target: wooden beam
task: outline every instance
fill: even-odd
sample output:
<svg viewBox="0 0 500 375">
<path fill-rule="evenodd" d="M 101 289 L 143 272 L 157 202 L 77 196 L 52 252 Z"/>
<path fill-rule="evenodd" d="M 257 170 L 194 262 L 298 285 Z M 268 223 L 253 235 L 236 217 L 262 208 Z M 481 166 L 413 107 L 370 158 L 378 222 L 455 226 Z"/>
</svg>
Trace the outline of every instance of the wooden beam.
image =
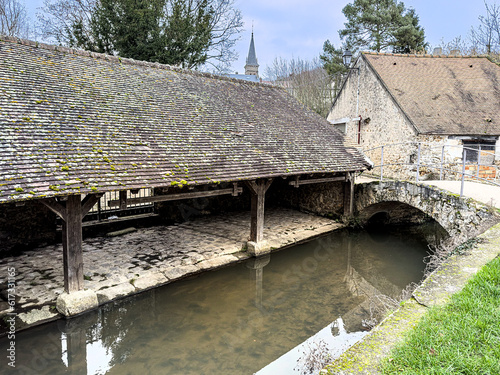
<svg viewBox="0 0 500 375">
<path fill-rule="evenodd" d="M 344 176 L 337 176 L 339 177 L 323 178 L 309 179 L 305 180 L 301 180 L 297 177 L 294 181 L 290 181 L 289 183 L 291 186 L 298 187 L 301 185 L 332 182 L 339 181 L 346 181 L 346 177 Z"/>
<path fill-rule="evenodd" d="M 250 240 L 257 243 L 263 240 L 264 223 L 265 203 L 265 194 L 272 183 L 272 179 L 266 180 L 251 181 L 247 182 L 251 192 L 251 223 Z"/>
<path fill-rule="evenodd" d="M 168 201 L 199 198 L 223 195 L 231 195 L 238 194 L 242 193 L 243 189 L 241 187 L 237 187 L 235 191 L 235 188 L 222 189 L 210 191 L 202 191 L 189 193 L 185 193 L 162 195 L 153 196 L 149 197 L 131 198 L 127 198 L 127 204 L 131 204 L 150 203 Z M 109 207 L 118 207 L 120 204 L 120 200 L 111 200 L 107 202 Z"/>
<path fill-rule="evenodd" d="M 64 288 L 67 293 L 83 290 L 83 265 L 82 242 L 82 212 L 81 199 L 80 195 L 73 195 L 68 197 L 66 204 L 66 218 L 63 223 L 63 252 L 64 274 Z"/>
<path fill-rule="evenodd" d="M 54 198 L 47 198 L 49 199 L 44 199 L 40 201 L 53 212 L 64 220 L 66 220 L 66 206 L 60 203 Z"/>
<path fill-rule="evenodd" d="M 83 219 L 92 208 L 99 200 L 104 194 L 102 193 L 98 193 L 100 194 L 89 194 L 83 199 L 82 204 L 81 214 Z"/>
</svg>

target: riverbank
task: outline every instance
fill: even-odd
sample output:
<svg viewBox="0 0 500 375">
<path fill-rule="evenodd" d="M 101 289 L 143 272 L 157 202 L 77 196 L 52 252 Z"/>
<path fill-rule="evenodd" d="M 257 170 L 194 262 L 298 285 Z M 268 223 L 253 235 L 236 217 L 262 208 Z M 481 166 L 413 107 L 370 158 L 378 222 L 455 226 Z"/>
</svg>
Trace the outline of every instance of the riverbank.
<svg viewBox="0 0 500 375">
<path fill-rule="evenodd" d="M 181 279 L 185 277 L 245 260 L 253 256 L 245 250 L 250 222 L 250 212 L 239 212 L 224 215 L 205 217 L 181 224 L 169 226 L 157 226 L 140 229 L 131 228 L 104 236 L 85 239 L 83 245 L 84 273 L 84 292 L 96 298 L 99 305 Z M 62 244 L 56 244 L 35 249 L 14 257 L 8 257 L 0 260 L 0 268 L 5 270 L 0 281 L 0 315 L 3 325 L 3 334 L 7 331 L 6 319 L 9 313 L 16 313 L 16 331 L 63 317 L 56 309 L 56 301 L 64 289 L 62 262 Z M 304 241 L 345 226 L 330 219 L 287 209 L 268 209 L 266 213 L 265 230 L 269 248 L 275 250 Z M 10 311 L 9 294 L 12 298 L 14 310 Z M 13 292 L 8 292 L 9 283 L 15 285 Z"/>
<path fill-rule="evenodd" d="M 443 373 L 488 374 L 500 374 L 500 334 L 499 330 L 500 312 L 498 299 L 500 290 L 500 258 L 498 257 L 484 266 L 467 284 L 463 290 L 453 295 L 451 301 L 443 307 L 432 308 L 422 319 L 403 344 L 391 353 L 391 357 L 382 362 L 382 373 L 386 375 L 393 374 L 402 374 L 421 375 Z"/>
<path fill-rule="evenodd" d="M 391 351 L 418 323 L 423 316 L 427 314 L 430 307 L 447 305 L 451 296 L 463 289 L 468 280 L 472 277 L 485 265 L 500 255 L 500 224 L 497 224 L 478 237 L 479 241 L 476 246 L 462 255 L 454 255 L 449 258 L 416 289 L 411 298 L 407 301 L 396 311 L 385 319 L 362 340 L 352 347 L 321 372 L 325 374 L 338 375 L 357 374 L 380 374 L 380 363 L 390 355 Z"/>
</svg>

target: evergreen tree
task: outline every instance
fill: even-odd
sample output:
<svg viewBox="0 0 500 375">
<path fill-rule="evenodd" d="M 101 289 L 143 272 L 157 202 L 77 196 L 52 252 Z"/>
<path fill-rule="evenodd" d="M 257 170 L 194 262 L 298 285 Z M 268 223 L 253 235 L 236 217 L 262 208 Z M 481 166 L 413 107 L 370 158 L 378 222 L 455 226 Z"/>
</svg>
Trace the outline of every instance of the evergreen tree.
<svg viewBox="0 0 500 375">
<path fill-rule="evenodd" d="M 84 28 L 78 24 L 73 25 L 73 33 L 75 37 L 75 44 L 88 50 L 141 60 L 182 66 L 188 68 L 192 68 L 206 62 L 211 36 L 209 27 L 212 13 L 206 0 L 185 1 L 181 0 L 172 0 L 167 3 L 165 0 L 99 0 L 91 16 L 90 27 L 90 35 L 80 32 Z"/>
<path fill-rule="evenodd" d="M 345 29 L 339 31 L 340 38 L 345 39 L 346 46 L 351 50 L 368 49 L 379 52 L 388 48 L 392 48 L 395 51 L 405 52 L 423 50 L 426 45 L 424 41 L 424 31 L 418 24 L 418 18 L 413 9 L 406 10 L 404 3 L 396 0 L 354 0 L 353 4 L 348 4 L 343 8 L 343 12 L 348 21 L 345 25 Z"/>
<path fill-rule="evenodd" d="M 341 48 L 337 49 L 334 46 L 328 39 L 323 46 L 323 54 L 319 56 L 323 64 L 323 68 L 327 71 L 330 76 L 334 76 L 345 73 L 347 69 L 343 63 L 343 57 L 342 59 L 343 52 Z"/>
<path fill-rule="evenodd" d="M 141 60 L 177 65 L 187 68 L 197 68 L 205 64 L 205 69 L 210 65 L 218 71 L 223 71 L 238 57 L 233 48 L 243 24 L 240 10 L 234 9 L 234 0 L 44 0 L 44 7 L 38 16 L 44 37 L 54 39 L 59 43 L 64 45 Z"/>
</svg>

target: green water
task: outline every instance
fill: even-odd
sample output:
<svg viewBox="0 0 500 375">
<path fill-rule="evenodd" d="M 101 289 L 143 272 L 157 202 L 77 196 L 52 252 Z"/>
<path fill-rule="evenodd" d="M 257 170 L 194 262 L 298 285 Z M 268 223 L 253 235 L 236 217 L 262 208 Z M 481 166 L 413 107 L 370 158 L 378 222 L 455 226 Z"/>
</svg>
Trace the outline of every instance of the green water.
<svg viewBox="0 0 500 375">
<path fill-rule="evenodd" d="M 370 313 L 378 299 L 373 295 L 383 295 L 396 299 L 408 283 L 420 281 L 424 267 L 423 259 L 428 251 L 427 243 L 433 240 L 434 229 L 422 228 L 415 230 L 396 230 L 391 233 L 339 231 L 304 244 L 289 248 L 261 259 L 252 260 L 175 283 L 105 306 L 98 310 L 74 319 L 57 321 L 19 333 L 16 337 L 16 372 L 2 363 L 1 373 L 52 374 L 117 374 L 121 375 L 170 374 L 307 374 L 316 367 L 326 351 L 336 356 L 367 333 L 366 322 L 373 318 Z M 2 350 L 6 354 L 7 341 L 4 337 L 0 342 Z"/>
</svg>

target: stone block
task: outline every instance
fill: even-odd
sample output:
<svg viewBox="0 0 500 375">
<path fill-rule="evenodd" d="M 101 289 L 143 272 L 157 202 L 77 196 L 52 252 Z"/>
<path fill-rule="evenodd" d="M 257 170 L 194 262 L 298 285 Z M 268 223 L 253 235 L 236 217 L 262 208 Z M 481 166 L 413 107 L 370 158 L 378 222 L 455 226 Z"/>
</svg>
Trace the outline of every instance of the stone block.
<svg viewBox="0 0 500 375">
<path fill-rule="evenodd" d="M 34 309 L 27 312 L 22 313 L 18 314 L 18 318 L 26 325 L 33 325 L 33 324 L 52 319 L 58 316 L 57 312 L 51 310 L 49 306 L 44 306 L 40 309 Z"/>
<path fill-rule="evenodd" d="M 167 283 L 169 279 L 162 273 L 158 272 L 153 273 L 149 273 L 145 275 L 141 276 L 136 279 L 132 281 L 133 286 L 138 290 L 144 290 L 159 286 Z"/>
<path fill-rule="evenodd" d="M 96 292 L 98 301 L 99 304 L 103 304 L 113 300 L 118 299 L 132 294 L 135 292 L 135 288 L 129 281 L 124 283 L 120 284 L 107 288 L 101 289 Z"/>
<path fill-rule="evenodd" d="M 86 311 L 92 310 L 98 306 L 98 301 L 97 296 L 95 292 L 91 290 L 85 290 L 70 293 L 69 294 L 65 292 L 57 298 L 56 307 L 59 312 L 60 313 L 65 316 L 72 316 L 77 315 Z"/>
<path fill-rule="evenodd" d="M 264 255 L 270 253 L 271 249 L 270 244 L 266 241 L 261 241 L 257 243 L 252 241 L 248 241 L 247 244 L 247 250 L 251 255 L 256 256 Z"/>
<path fill-rule="evenodd" d="M 223 256 L 207 260 L 201 262 L 196 265 L 200 270 L 208 270 L 224 266 L 235 262 L 239 260 L 238 258 L 232 255 L 227 255 Z"/>
<path fill-rule="evenodd" d="M 187 265 L 189 266 L 169 267 L 162 270 L 163 274 L 170 280 L 174 280 L 182 278 L 195 273 L 199 272 L 199 268 L 193 265 Z"/>
</svg>

